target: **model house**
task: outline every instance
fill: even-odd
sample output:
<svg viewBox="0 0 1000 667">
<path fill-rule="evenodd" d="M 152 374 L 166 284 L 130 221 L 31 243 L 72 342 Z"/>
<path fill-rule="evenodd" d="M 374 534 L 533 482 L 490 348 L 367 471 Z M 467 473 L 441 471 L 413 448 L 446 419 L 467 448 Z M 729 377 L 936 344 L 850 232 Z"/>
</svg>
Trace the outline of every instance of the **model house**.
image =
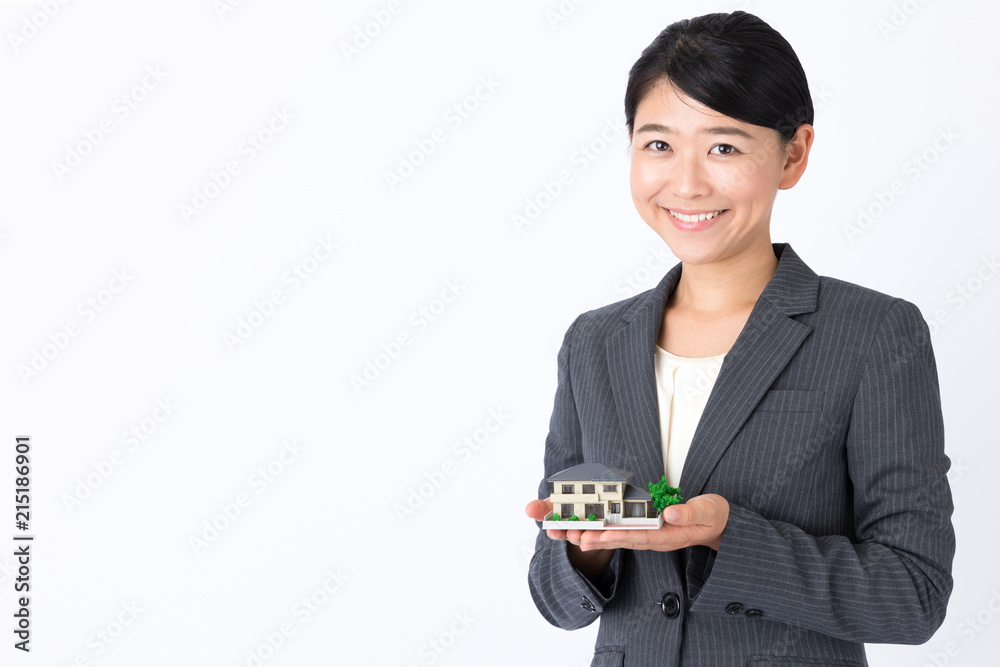
<svg viewBox="0 0 1000 667">
<path fill-rule="evenodd" d="M 549 498 L 554 510 L 543 520 L 543 528 L 575 528 L 584 529 L 620 527 L 625 528 L 656 528 L 662 525 L 662 515 L 654 508 L 651 495 L 644 490 L 628 484 L 633 476 L 631 472 L 596 463 L 584 463 L 559 472 L 547 479 L 553 484 L 552 493 Z"/>
</svg>

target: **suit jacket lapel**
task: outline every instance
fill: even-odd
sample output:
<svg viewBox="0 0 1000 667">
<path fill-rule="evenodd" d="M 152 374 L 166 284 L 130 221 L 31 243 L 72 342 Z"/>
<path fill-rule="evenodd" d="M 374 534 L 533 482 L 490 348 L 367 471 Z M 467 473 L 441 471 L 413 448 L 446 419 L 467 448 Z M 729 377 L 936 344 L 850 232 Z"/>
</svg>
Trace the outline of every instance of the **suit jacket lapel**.
<svg viewBox="0 0 1000 667">
<path fill-rule="evenodd" d="M 727 354 L 693 438 L 679 484 L 688 498 L 701 494 L 711 473 L 746 419 L 812 329 L 790 317 L 815 310 L 820 278 L 800 260 L 788 244 L 772 244 L 780 262 L 774 275 L 763 291 L 738 338 Z M 658 480 L 663 473 L 661 436 L 654 365 L 654 350 L 667 298 L 680 279 L 681 267 L 679 263 L 667 273 L 658 285 L 623 315 L 624 325 L 609 337 L 606 346 L 612 387 L 625 441 L 623 445 L 637 484 Z"/>
<path fill-rule="evenodd" d="M 606 350 L 613 393 L 624 440 L 621 444 L 627 461 L 623 466 L 635 473 L 632 484 L 644 490 L 646 483 L 659 481 L 664 472 L 663 468 L 658 404 L 654 363 L 654 350 L 667 298 L 676 285 L 680 277 L 682 265 L 677 263 L 644 298 L 638 300 L 623 316 L 623 325 L 607 339 Z"/>
</svg>

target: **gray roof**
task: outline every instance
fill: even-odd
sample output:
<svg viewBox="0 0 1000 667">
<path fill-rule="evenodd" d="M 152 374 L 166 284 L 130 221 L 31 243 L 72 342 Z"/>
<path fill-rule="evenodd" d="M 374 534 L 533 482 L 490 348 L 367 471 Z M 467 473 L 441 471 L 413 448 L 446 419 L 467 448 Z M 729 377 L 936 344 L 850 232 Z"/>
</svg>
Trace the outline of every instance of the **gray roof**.
<svg viewBox="0 0 1000 667">
<path fill-rule="evenodd" d="M 583 481 L 606 482 L 626 482 L 634 475 L 629 471 L 619 469 L 596 463 L 584 463 L 559 472 L 550 477 L 547 481 Z"/>
<path fill-rule="evenodd" d="M 651 495 L 644 490 L 631 485 L 626 485 L 623 494 L 623 500 L 650 500 L 652 499 Z"/>
</svg>

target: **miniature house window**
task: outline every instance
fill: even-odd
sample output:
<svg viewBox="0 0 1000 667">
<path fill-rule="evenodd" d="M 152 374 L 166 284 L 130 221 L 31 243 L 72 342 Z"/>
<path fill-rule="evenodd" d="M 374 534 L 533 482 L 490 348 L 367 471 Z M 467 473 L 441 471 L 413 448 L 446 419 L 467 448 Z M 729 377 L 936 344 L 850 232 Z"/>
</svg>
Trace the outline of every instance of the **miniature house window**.
<svg viewBox="0 0 1000 667">
<path fill-rule="evenodd" d="M 561 516 L 565 519 L 567 519 L 574 514 L 574 504 L 561 504 Z"/>
<path fill-rule="evenodd" d="M 594 484 L 582 484 L 582 494 L 592 494 L 596 493 Z"/>
<path fill-rule="evenodd" d="M 645 502 L 625 502 L 625 516 L 631 518 L 644 518 L 646 514 Z"/>
<path fill-rule="evenodd" d="M 574 485 L 570 484 L 563 484 L 562 487 L 562 493 L 565 494 L 573 494 L 574 492 Z"/>
<path fill-rule="evenodd" d="M 620 514 L 621 512 L 621 508 L 620 503 L 616 503 L 612 502 L 611 504 L 610 502 L 610 512 L 613 514 Z"/>
<path fill-rule="evenodd" d="M 618 489 L 617 484 L 604 484 L 604 493 L 617 493 Z"/>
<path fill-rule="evenodd" d="M 597 519 L 604 519 L 604 503 L 597 503 L 595 504 L 585 504 L 585 512 L 584 512 L 586 516 L 595 515 Z"/>
</svg>

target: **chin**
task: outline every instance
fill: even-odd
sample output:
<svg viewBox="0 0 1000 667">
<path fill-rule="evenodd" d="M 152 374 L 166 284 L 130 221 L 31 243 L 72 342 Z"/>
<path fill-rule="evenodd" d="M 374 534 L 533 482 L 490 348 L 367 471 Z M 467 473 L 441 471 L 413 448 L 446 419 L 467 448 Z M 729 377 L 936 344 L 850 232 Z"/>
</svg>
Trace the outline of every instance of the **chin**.
<svg viewBox="0 0 1000 667">
<path fill-rule="evenodd" d="M 665 233 L 661 233 L 660 230 L 655 230 L 668 247 L 670 251 L 677 259 L 686 264 L 696 265 L 709 263 L 718 259 L 720 250 L 716 243 L 704 238 L 685 238 L 683 233 L 672 229 Z"/>
<path fill-rule="evenodd" d="M 680 261 L 687 265 L 698 265 L 709 264 L 716 261 L 720 258 L 718 254 L 709 250 L 701 250 L 671 247 L 672 254 Z"/>
</svg>

